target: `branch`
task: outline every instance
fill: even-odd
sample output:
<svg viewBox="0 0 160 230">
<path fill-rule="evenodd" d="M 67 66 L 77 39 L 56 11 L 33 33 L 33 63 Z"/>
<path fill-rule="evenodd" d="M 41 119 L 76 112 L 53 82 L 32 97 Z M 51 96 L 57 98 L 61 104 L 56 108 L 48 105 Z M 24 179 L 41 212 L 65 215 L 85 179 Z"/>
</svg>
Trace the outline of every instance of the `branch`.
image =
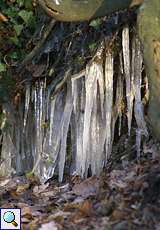
<svg viewBox="0 0 160 230">
<path fill-rule="evenodd" d="M 18 68 L 18 72 L 19 72 L 34 58 L 39 52 L 46 40 L 52 30 L 55 25 L 56 21 L 55 19 L 52 19 L 47 27 L 45 32 L 44 33 L 42 38 L 30 53 L 27 55 Z"/>
</svg>

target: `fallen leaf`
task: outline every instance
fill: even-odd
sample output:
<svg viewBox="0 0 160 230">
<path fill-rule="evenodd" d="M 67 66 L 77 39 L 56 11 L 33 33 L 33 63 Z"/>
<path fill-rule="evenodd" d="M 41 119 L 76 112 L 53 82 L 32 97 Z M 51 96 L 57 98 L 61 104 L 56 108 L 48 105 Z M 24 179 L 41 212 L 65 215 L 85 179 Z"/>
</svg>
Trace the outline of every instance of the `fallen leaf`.
<svg viewBox="0 0 160 230">
<path fill-rule="evenodd" d="M 50 183 L 45 183 L 47 184 L 43 184 L 38 186 L 37 185 L 33 188 L 33 192 L 34 194 L 39 196 L 39 194 L 43 192 L 48 188 L 49 184 Z"/>
<path fill-rule="evenodd" d="M 28 218 L 32 217 L 31 208 L 27 206 L 25 207 L 23 207 L 21 211 L 21 216 L 24 217 Z"/>
<path fill-rule="evenodd" d="M 129 226 L 128 222 L 126 221 L 122 221 L 120 222 L 115 224 L 113 228 L 112 229 L 116 230 L 120 230 L 127 229 L 125 230 L 130 229 L 131 229 Z"/>
<path fill-rule="evenodd" d="M 79 211 L 80 211 L 86 216 L 91 216 L 89 215 L 93 214 L 93 210 L 92 203 L 88 200 L 85 201 L 79 204 Z"/>
<path fill-rule="evenodd" d="M 4 187 L 4 186 L 8 184 L 8 182 L 12 179 L 6 179 L 0 182 L 0 187 Z M 1 189 L 2 188 L 0 188 L 0 189 Z"/>
<path fill-rule="evenodd" d="M 62 192 L 68 192 L 70 188 L 70 187 L 69 183 L 68 183 L 64 185 L 59 187 L 59 190 Z"/>
<path fill-rule="evenodd" d="M 4 15 L 1 13 L 0 14 L 0 21 L 5 22 L 9 21 L 8 20 L 8 18 Z"/>
<path fill-rule="evenodd" d="M 74 194 L 81 196 L 86 198 L 90 196 L 95 195 L 98 193 L 100 186 L 100 182 L 98 178 L 94 176 L 92 177 L 91 177 L 85 180 L 79 184 L 74 185 L 72 190 Z"/>
<path fill-rule="evenodd" d="M 115 204 L 112 200 L 112 202 L 108 200 L 103 200 L 100 205 L 97 209 L 97 213 L 102 216 L 110 216 L 112 213 L 115 207 Z"/>
<path fill-rule="evenodd" d="M 116 187 L 120 189 L 123 189 L 127 187 L 127 183 L 124 181 L 125 175 L 126 177 L 126 172 L 123 170 L 113 170 L 110 174 L 110 180 L 109 185 L 111 188 L 115 188 Z"/>
<path fill-rule="evenodd" d="M 22 223 L 30 223 L 30 219 L 26 218 L 27 217 L 22 217 L 21 220 Z"/>
<path fill-rule="evenodd" d="M 42 224 L 42 226 L 38 229 L 41 230 L 58 230 L 58 228 L 57 224 L 53 221 L 48 223 Z"/>
<path fill-rule="evenodd" d="M 65 204 L 64 211 L 74 211 L 72 210 L 76 209 L 82 213 L 84 217 L 85 216 L 90 216 L 93 212 L 92 203 L 90 201 L 86 200 L 80 203 L 68 203 L 66 206 Z"/>
<path fill-rule="evenodd" d="M 126 216 L 126 213 L 125 213 L 121 210 L 115 209 L 117 210 L 114 210 L 111 217 L 113 221 L 121 219 L 125 218 L 123 217 Z"/>
<path fill-rule="evenodd" d="M 19 193 L 25 192 L 29 187 L 31 185 L 28 183 L 26 184 L 24 184 L 18 185 L 16 192 Z"/>
</svg>

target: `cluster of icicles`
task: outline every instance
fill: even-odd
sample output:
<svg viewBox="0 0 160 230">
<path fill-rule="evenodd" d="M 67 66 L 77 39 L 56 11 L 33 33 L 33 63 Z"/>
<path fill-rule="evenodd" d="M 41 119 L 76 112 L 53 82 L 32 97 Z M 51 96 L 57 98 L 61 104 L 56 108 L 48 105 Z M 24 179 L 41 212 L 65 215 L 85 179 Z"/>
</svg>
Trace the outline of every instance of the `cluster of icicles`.
<svg viewBox="0 0 160 230">
<path fill-rule="evenodd" d="M 142 135 L 148 136 L 145 120 L 144 119 L 143 108 L 141 96 L 142 60 L 140 44 L 136 36 L 131 39 L 129 35 L 129 29 L 126 25 L 122 32 L 122 51 L 119 55 L 120 63 L 118 73 L 115 77 L 114 67 L 114 55 L 111 48 L 106 49 L 105 42 L 102 43 L 92 61 L 87 66 L 81 77 L 71 78 L 67 82 L 66 87 L 53 97 L 52 87 L 46 84 L 45 80 L 39 80 L 34 84 L 26 84 L 26 88 L 25 103 L 22 104 L 17 112 L 12 112 L 10 106 L 4 105 L 4 110 L 9 116 L 10 127 L 4 133 L 1 157 L 3 160 L 0 168 L 6 172 L 10 172 L 14 169 L 17 173 L 31 169 L 44 182 L 58 172 L 59 177 L 59 181 L 63 181 L 64 169 L 68 153 L 73 160 L 70 166 L 71 172 L 82 176 L 83 177 L 87 176 L 89 170 L 95 175 L 99 175 L 106 164 L 112 152 L 112 144 L 114 139 L 115 129 L 115 125 L 118 121 L 118 135 L 121 136 L 121 124 L 124 100 L 127 102 L 128 135 L 130 135 L 133 112 L 137 125 L 137 149 L 140 153 L 140 144 Z M 114 101 L 113 99 L 113 85 L 116 84 L 116 93 Z"/>
</svg>

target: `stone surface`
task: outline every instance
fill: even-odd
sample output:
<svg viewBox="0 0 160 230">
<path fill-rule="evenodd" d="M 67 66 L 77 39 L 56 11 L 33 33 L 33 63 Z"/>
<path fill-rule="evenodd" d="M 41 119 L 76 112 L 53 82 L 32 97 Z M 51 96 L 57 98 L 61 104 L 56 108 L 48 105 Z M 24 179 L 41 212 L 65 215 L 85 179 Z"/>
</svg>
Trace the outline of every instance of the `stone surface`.
<svg viewBox="0 0 160 230">
<path fill-rule="evenodd" d="M 142 0 L 91 0 L 82 0 L 78 1 L 74 0 L 39 0 L 40 5 L 43 7 L 48 14 L 58 20 L 65 21 L 81 21 L 88 20 L 99 17 L 103 16 L 108 15 L 116 11 L 125 9 L 131 6 L 137 5 L 144 1 Z"/>
</svg>

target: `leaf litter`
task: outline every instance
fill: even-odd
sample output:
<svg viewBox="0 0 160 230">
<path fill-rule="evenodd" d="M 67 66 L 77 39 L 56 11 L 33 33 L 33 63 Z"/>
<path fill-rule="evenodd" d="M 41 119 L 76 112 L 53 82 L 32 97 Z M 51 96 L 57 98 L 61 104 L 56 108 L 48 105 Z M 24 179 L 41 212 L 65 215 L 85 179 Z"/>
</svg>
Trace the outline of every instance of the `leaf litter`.
<svg viewBox="0 0 160 230">
<path fill-rule="evenodd" d="M 111 229 L 115 230 L 130 229 L 156 230 L 159 229 L 160 223 L 160 158 L 150 156 L 151 152 L 151 147 L 146 146 L 144 155 L 138 162 L 137 159 L 131 161 L 124 167 L 122 163 L 117 163 L 116 167 L 110 169 L 106 169 L 99 177 L 93 176 L 83 180 L 76 176 L 66 179 L 65 183 L 59 183 L 54 179 L 42 185 L 34 176 L 31 177 L 19 176 L 12 178 L 0 178 L 0 184 L 1 208 L 21 208 L 22 218 L 22 226 L 24 230 L 33 229 L 45 230 L 81 229 L 85 230 L 94 229 Z M 145 154 L 148 147 L 149 153 Z"/>
</svg>

